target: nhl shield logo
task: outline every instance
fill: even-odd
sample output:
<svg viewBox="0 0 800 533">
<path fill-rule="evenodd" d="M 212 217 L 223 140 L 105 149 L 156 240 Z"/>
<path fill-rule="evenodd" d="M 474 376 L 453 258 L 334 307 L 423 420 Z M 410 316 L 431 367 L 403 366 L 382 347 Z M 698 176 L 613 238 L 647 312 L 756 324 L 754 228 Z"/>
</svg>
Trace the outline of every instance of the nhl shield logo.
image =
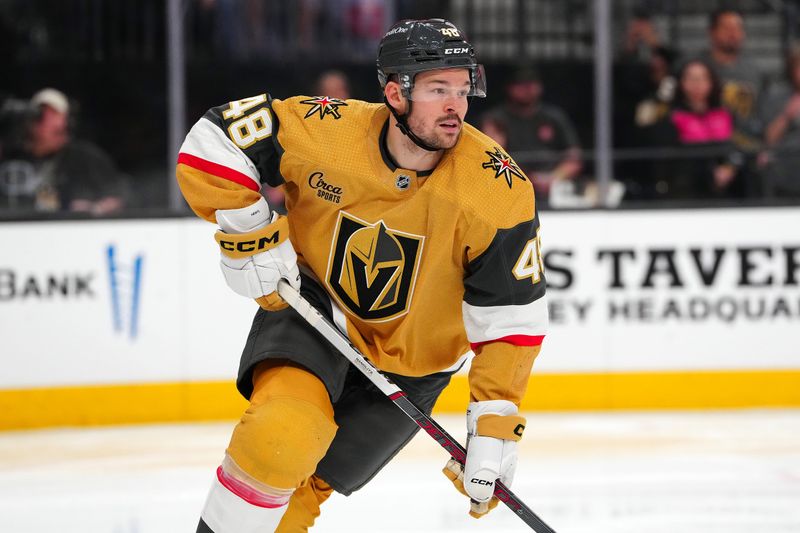
<svg viewBox="0 0 800 533">
<path fill-rule="evenodd" d="M 368 223 L 345 212 L 339 212 L 326 278 L 329 287 L 343 306 L 361 319 L 369 321 L 388 321 L 403 315 L 408 311 L 419 266 L 424 237 L 394 230 L 386 226 L 383 220 L 373 223 Z"/>
<path fill-rule="evenodd" d="M 397 176 L 395 184 L 398 189 L 403 191 L 408 189 L 410 186 L 411 180 L 409 175 L 401 174 Z"/>
</svg>

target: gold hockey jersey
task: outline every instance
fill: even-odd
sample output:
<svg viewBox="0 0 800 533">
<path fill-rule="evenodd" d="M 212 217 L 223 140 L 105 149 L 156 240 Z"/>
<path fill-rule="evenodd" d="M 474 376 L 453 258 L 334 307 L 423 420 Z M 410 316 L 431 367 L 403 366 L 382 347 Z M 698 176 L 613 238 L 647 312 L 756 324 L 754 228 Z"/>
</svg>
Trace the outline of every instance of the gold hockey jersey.
<svg viewBox="0 0 800 533">
<path fill-rule="evenodd" d="M 544 279 L 533 187 L 513 160 L 489 138 L 466 123 L 456 147 L 446 151 L 435 169 L 424 173 L 397 167 L 385 147 L 390 114 L 384 105 L 324 97 L 296 97 L 281 101 L 264 94 L 210 109 L 191 129 L 179 153 L 177 176 L 186 200 L 198 215 L 214 223 L 216 210 L 244 207 L 258 201 L 261 185 L 284 186 L 291 239 L 302 267 L 323 286 L 330 299 L 334 320 L 355 346 L 381 370 L 415 377 L 456 368 L 471 347 L 476 354 L 470 374 L 472 400 L 507 399 L 520 403 L 532 364 L 544 336 L 547 320 Z"/>
</svg>

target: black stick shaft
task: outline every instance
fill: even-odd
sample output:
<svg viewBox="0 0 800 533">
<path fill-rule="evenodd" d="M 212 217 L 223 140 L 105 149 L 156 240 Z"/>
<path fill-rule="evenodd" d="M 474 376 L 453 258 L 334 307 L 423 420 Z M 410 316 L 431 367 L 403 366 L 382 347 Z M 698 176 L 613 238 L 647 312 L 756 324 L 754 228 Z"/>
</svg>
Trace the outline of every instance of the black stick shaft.
<svg viewBox="0 0 800 533">
<path fill-rule="evenodd" d="M 448 433 L 431 418 L 419 409 L 404 393 L 400 392 L 390 396 L 391 400 L 422 429 L 441 445 L 455 460 L 463 465 L 466 460 L 466 450 Z M 495 486 L 494 495 L 507 506 L 537 533 L 556 533 L 553 529 L 549 526 L 501 482 L 497 479 Z"/>
</svg>

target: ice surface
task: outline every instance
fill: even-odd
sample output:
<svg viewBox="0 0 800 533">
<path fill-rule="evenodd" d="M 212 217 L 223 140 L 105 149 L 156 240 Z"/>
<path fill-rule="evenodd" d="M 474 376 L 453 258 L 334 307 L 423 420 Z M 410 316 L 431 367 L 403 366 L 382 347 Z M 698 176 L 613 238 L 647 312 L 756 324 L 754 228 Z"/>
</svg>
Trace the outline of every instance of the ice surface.
<svg viewBox="0 0 800 533">
<path fill-rule="evenodd" d="M 800 410 L 748 410 L 712 412 L 566 413 L 529 414 L 526 435 L 520 446 L 520 463 L 513 489 L 524 501 L 559 533 L 800 533 Z M 226 423 L 45 430 L 0 433 L 0 531 L 7 533 L 193 533 L 213 472 L 221 457 L 234 424 Z M 467 502 L 440 473 L 446 453 L 422 433 L 365 489 L 348 498 L 336 494 L 326 503 L 314 531 L 345 532 L 513 532 L 530 531 L 517 517 L 502 507 L 479 521 L 467 517 Z M 436 417 L 456 437 L 463 438 L 463 416 Z"/>
</svg>

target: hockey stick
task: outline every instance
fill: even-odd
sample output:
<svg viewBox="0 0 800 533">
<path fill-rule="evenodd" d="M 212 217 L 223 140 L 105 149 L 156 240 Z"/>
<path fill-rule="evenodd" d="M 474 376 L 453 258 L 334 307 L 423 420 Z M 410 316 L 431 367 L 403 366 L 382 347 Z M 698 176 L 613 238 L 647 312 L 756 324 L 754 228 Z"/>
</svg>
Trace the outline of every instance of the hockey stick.
<svg viewBox="0 0 800 533">
<path fill-rule="evenodd" d="M 393 383 L 374 366 L 366 357 L 362 355 L 336 327 L 293 288 L 284 279 L 278 283 L 278 292 L 280 296 L 349 360 L 355 366 L 382 392 L 411 419 L 443 447 L 451 456 L 463 466 L 466 460 L 466 450 L 438 424 L 415 405 L 400 388 Z M 494 496 L 504 503 L 537 533 L 556 533 L 498 479 L 495 484 Z"/>
</svg>

